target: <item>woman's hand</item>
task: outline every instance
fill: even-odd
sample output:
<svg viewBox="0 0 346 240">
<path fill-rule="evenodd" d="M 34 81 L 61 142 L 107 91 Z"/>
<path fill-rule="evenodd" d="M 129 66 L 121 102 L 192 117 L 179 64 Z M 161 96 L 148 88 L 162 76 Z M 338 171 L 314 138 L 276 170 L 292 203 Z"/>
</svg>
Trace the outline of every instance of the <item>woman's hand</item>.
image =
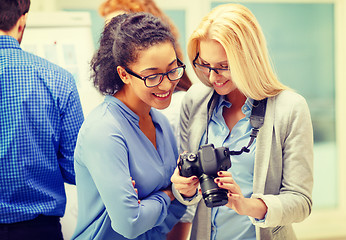
<svg viewBox="0 0 346 240">
<path fill-rule="evenodd" d="M 135 186 L 135 180 L 132 179 L 132 177 L 131 177 L 131 181 L 135 191 L 138 196 L 138 190 Z M 138 198 L 138 202 L 140 205 L 140 201 Z"/>
<path fill-rule="evenodd" d="M 213 180 L 217 183 L 219 187 L 228 190 L 228 202 L 226 206 L 232 209 L 241 215 L 246 215 L 254 218 L 261 219 L 265 217 L 267 211 L 267 207 L 264 202 L 260 199 L 253 199 L 244 197 L 239 186 L 232 177 L 232 173 L 225 171 L 218 171 L 218 177 Z"/>
<path fill-rule="evenodd" d="M 171 182 L 174 183 L 175 188 L 185 197 L 191 197 L 195 195 L 197 190 L 198 184 L 199 186 L 199 181 L 197 177 L 196 176 L 192 176 L 188 178 L 180 176 L 178 167 L 177 166 L 171 178 Z"/>
</svg>

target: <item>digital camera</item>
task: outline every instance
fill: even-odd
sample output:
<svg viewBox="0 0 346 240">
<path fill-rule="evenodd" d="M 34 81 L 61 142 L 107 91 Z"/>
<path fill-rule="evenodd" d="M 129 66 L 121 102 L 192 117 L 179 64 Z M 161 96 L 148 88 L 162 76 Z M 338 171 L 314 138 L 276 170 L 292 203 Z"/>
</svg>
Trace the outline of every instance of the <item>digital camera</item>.
<svg viewBox="0 0 346 240">
<path fill-rule="evenodd" d="M 194 153 L 184 153 L 180 155 L 180 160 L 178 166 L 181 176 L 186 177 L 197 176 L 199 179 L 203 198 L 205 202 L 206 206 L 211 208 L 225 205 L 228 201 L 227 190 L 218 187 L 214 180 L 217 176 L 217 171 L 227 171 L 231 166 L 230 152 L 228 148 L 224 147 L 214 148 L 214 144 L 209 144 L 205 145 L 202 145 L 196 154 Z"/>
</svg>

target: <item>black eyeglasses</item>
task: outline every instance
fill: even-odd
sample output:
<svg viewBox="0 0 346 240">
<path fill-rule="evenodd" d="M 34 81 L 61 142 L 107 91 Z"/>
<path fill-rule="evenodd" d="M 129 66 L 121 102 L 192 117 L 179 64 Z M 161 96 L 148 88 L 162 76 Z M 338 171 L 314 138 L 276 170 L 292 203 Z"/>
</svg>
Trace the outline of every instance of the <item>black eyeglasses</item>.
<svg viewBox="0 0 346 240">
<path fill-rule="evenodd" d="M 144 81 L 145 85 L 149 88 L 154 87 L 160 84 L 163 80 L 165 76 L 171 81 L 176 81 L 178 80 L 183 76 L 186 66 L 182 61 L 177 58 L 177 63 L 182 66 L 179 66 L 165 73 L 161 73 L 153 74 L 143 77 L 138 74 L 127 68 L 125 68 L 126 72 L 127 72 L 131 75 L 136 77 Z"/>
<path fill-rule="evenodd" d="M 230 72 L 229 68 L 214 68 L 206 65 L 200 64 L 196 62 L 199 56 L 199 53 L 197 53 L 197 54 L 194 60 L 193 59 L 193 64 L 195 68 L 199 70 L 203 73 L 207 75 L 208 73 L 209 75 L 212 70 L 217 74 L 223 74 L 228 73 Z"/>
</svg>

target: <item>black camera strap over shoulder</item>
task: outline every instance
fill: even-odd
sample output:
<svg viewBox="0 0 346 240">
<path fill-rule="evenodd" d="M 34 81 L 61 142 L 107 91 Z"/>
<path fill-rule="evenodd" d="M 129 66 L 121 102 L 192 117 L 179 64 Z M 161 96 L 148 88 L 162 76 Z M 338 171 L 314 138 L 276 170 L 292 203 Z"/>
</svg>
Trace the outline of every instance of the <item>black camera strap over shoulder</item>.
<svg viewBox="0 0 346 240">
<path fill-rule="evenodd" d="M 266 108 L 267 102 L 267 98 L 263 99 L 259 101 L 255 100 L 254 99 L 253 106 L 250 118 L 250 123 L 252 127 L 252 131 L 250 135 L 251 139 L 246 147 L 245 146 L 239 151 L 230 151 L 230 155 L 239 155 L 243 153 L 244 152 L 248 153 L 250 151 L 249 147 L 251 146 L 258 134 L 260 128 L 263 126 L 265 117 Z M 205 144 L 209 143 L 208 142 L 208 127 L 212 114 L 217 103 L 218 103 L 219 95 L 214 91 L 213 95 L 209 102 L 208 103 L 207 126 L 206 133 L 206 139 Z"/>
<path fill-rule="evenodd" d="M 208 142 L 208 127 L 210 120 L 212 116 L 213 111 L 215 108 L 218 101 L 220 95 L 215 92 L 217 91 L 214 91 L 212 96 L 208 103 L 207 107 L 208 111 L 207 116 L 207 122 L 206 133 L 206 137 L 205 144 L 209 143 Z"/>
</svg>

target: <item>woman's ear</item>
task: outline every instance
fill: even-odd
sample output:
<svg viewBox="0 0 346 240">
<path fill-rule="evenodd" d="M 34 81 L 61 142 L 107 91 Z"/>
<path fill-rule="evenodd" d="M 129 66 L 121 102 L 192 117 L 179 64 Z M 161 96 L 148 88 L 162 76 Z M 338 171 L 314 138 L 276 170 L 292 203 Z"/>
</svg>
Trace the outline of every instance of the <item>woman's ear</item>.
<svg viewBox="0 0 346 240">
<path fill-rule="evenodd" d="M 117 72 L 119 76 L 124 83 L 124 84 L 128 84 L 129 82 L 129 75 L 126 71 L 122 66 L 117 66 Z"/>
</svg>

